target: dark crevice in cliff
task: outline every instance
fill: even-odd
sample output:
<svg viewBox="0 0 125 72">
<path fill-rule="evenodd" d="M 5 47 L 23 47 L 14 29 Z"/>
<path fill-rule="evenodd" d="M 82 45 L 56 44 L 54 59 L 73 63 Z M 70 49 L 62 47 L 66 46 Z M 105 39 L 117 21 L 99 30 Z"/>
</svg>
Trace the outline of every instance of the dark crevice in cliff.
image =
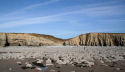
<svg viewBox="0 0 125 72">
<path fill-rule="evenodd" d="M 90 33 L 86 34 L 85 46 L 89 45 L 87 44 L 89 35 L 89 34 Z"/>
<path fill-rule="evenodd" d="M 97 37 L 98 37 L 98 43 L 101 47 L 102 46 L 101 41 L 99 38 L 99 33 Z"/>
<path fill-rule="evenodd" d="M 5 46 L 9 46 L 10 45 L 8 41 L 8 37 L 6 33 L 5 36 Z"/>
</svg>

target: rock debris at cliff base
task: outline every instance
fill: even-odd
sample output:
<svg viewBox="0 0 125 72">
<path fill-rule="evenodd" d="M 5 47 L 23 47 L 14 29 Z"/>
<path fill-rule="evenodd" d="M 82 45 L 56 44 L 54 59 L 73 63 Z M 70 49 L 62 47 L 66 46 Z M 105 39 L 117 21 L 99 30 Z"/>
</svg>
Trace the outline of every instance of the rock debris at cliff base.
<svg viewBox="0 0 125 72">
<path fill-rule="evenodd" d="M 125 47 L 118 46 L 120 47 L 114 46 L 105 47 L 97 46 L 78 46 L 80 47 L 74 46 L 50 46 L 32 47 L 20 46 L 22 47 L 18 46 L 12 46 L 8 47 L 0 47 L 0 59 L 7 59 L 11 58 L 16 59 L 31 58 L 41 58 L 45 57 L 57 60 L 57 59 L 61 58 L 62 59 L 67 63 L 72 63 L 72 61 L 82 62 L 81 61 L 83 60 L 94 61 L 94 59 L 109 61 L 111 61 L 124 60 L 125 58 Z"/>
<path fill-rule="evenodd" d="M 18 72 L 35 72 L 45 70 L 44 72 L 101 72 L 99 71 L 108 72 L 124 72 L 125 70 L 125 47 L 119 46 L 109 46 L 105 47 L 97 46 L 78 46 L 80 47 L 74 46 L 47 46 L 35 47 L 17 46 L 10 46 L 8 47 L 0 47 L 0 64 L 3 64 L 1 65 L 0 66 L 0 70 L 3 72 L 13 71 Z"/>
</svg>

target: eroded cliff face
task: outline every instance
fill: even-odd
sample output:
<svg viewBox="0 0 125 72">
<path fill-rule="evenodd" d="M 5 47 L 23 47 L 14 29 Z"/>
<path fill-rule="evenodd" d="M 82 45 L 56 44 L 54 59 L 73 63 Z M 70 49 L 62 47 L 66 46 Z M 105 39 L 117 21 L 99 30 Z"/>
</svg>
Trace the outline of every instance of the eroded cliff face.
<svg viewBox="0 0 125 72">
<path fill-rule="evenodd" d="M 65 39 L 60 39 L 53 36 L 40 34 L 26 33 L 0 33 L 0 46 L 47 46 L 60 45 L 64 45 L 79 46 L 125 46 L 125 33 L 89 33 L 80 35 L 74 38 L 63 40 Z"/>
<path fill-rule="evenodd" d="M 67 42 L 66 40 L 64 44 L 67 45 L 74 45 L 72 46 L 76 45 L 79 46 L 79 45 L 83 46 L 81 45 L 86 46 L 125 46 L 125 33 L 86 33 L 88 34 L 84 34 L 74 38 L 70 39 L 67 40 Z"/>
<path fill-rule="evenodd" d="M 42 46 L 46 45 L 44 46 L 55 45 L 62 45 L 63 44 L 63 40 L 58 38 L 52 37 L 54 36 L 47 35 L 37 34 L 33 34 L 19 33 L 0 33 L 0 46 Z"/>
</svg>

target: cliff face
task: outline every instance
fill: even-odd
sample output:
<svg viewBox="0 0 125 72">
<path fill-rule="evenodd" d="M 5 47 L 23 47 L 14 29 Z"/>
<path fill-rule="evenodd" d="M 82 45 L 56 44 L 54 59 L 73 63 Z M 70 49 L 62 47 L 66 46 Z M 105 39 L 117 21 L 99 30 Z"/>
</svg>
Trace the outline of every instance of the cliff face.
<svg viewBox="0 0 125 72">
<path fill-rule="evenodd" d="M 64 44 L 67 45 L 75 45 L 80 46 L 78 45 L 92 46 L 125 46 L 125 33 L 87 33 L 89 34 L 84 34 L 74 38 L 70 39 L 67 40 L 67 42 L 66 40 Z"/>
<path fill-rule="evenodd" d="M 54 37 L 49 35 L 37 34 L 20 33 L 19 33 L 0 33 L 0 46 L 48 46 L 52 45 L 50 46 L 55 45 L 64 45 L 79 46 L 125 46 L 125 33 L 91 33 L 83 34 L 74 38 L 68 39 L 65 40 Z"/>
<path fill-rule="evenodd" d="M 58 38 L 52 37 L 54 36 L 47 35 L 37 34 L 33 34 L 19 33 L 0 33 L 0 46 L 42 46 L 46 45 L 44 46 L 53 45 L 62 45 L 63 44 L 63 40 Z"/>
</svg>

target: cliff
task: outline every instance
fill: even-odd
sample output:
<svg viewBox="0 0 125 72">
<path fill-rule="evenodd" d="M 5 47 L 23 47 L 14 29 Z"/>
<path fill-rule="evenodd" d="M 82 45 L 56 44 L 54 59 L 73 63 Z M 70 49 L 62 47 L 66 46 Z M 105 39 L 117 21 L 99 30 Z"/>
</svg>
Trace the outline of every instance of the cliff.
<svg viewBox="0 0 125 72">
<path fill-rule="evenodd" d="M 38 34 L 28 33 L 0 33 L 0 46 L 42 46 L 46 45 L 44 46 L 55 45 L 62 45 L 63 44 L 63 40 L 49 35 Z"/>
<path fill-rule="evenodd" d="M 52 45 L 50 46 L 57 45 L 64 45 L 79 46 L 125 46 L 125 33 L 89 33 L 80 35 L 74 38 L 64 40 L 64 39 L 57 38 L 53 36 L 49 35 L 40 34 L 28 33 L 0 33 L 0 46 L 48 46 Z"/>
<path fill-rule="evenodd" d="M 74 46 L 75 45 L 80 46 L 78 45 L 89 46 L 125 46 L 125 33 L 86 33 L 88 34 L 83 34 L 74 38 L 70 39 L 69 39 L 66 41 L 65 41 L 64 45 L 73 45 Z"/>
</svg>

